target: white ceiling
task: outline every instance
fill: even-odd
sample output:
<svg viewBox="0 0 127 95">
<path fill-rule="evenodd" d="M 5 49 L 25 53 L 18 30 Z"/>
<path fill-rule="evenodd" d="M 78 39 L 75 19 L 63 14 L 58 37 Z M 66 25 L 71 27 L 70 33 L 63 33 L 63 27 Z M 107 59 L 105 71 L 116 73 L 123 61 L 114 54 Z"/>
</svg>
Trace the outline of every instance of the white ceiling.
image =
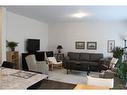
<svg viewBox="0 0 127 95">
<path fill-rule="evenodd" d="M 7 10 L 15 13 L 21 15 L 35 19 L 39 21 L 50 23 L 59 22 L 70 22 L 79 21 L 83 21 L 92 20 L 90 21 L 97 20 L 104 20 L 108 21 L 106 20 L 121 21 L 126 21 L 127 19 L 127 6 L 6 6 Z M 74 14 L 72 13 L 76 13 L 79 12 L 85 12 L 91 15 L 88 16 L 83 18 L 71 18 L 70 15 Z"/>
</svg>

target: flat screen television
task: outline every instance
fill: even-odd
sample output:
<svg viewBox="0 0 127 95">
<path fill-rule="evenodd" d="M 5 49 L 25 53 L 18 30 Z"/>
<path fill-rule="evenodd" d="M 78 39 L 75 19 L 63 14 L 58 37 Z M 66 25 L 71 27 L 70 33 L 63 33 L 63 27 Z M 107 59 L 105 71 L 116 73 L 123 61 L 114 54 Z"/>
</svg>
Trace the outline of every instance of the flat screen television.
<svg viewBox="0 0 127 95">
<path fill-rule="evenodd" d="M 26 45 L 27 47 L 26 48 L 28 52 L 35 52 L 39 50 L 40 50 L 40 39 L 27 39 L 27 44 Z"/>
</svg>

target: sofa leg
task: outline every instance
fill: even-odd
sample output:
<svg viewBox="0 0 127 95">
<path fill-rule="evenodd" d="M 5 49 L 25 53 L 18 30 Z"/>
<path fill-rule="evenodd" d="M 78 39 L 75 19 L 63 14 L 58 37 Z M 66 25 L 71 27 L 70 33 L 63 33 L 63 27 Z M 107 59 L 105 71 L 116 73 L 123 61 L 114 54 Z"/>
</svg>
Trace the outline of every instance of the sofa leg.
<svg viewBox="0 0 127 95">
<path fill-rule="evenodd" d="M 87 75 L 89 76 L 90 72 L 90 65 L 88 65 Z"/>
<path fill-rule="evenodd" d="M 68 68 L 67 70 L 67 75 L 68 73 Z"/>
<path fill-rule="evenodd" d="M 98 72 L 101 72 L 103 70 L 98 70 Z"/>
<path fill-rule="evenodd" d="M 88 77 L 90 73 L 90 70 L 88 70 L 87 73 Z"/>
</svg>

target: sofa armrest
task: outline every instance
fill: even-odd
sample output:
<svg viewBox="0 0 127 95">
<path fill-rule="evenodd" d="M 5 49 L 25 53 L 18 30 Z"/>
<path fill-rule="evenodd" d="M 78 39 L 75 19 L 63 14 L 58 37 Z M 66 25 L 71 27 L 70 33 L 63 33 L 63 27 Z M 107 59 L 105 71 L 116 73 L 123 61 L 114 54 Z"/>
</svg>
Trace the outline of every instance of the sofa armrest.
<svg viewBox="0 0 127 95">
<path fill-rule="evenodd" d="M 102 64 L 109 63 L 111 61 L 107 58 L 102 58 L 98 61 Z"/>
<path fill-rule="evenodd" d="M 68 66 L 68 61 L 70 60 L 69 56 L 66 56 L 63 60 L 63 67 L 67 68 Z"/>
<path fill-rule="evenodd" d="M 67 56 L 63 59 L 63 63 L 67 63 L 69 59 L 70 60 L 71 59 Z"/>
<path fill-rule="evenodd" d="M 104 61 L 106 59 L 104 58 L 100 58 L 99 62 L 100 61 Z"/>
<path fill-rule="evenodd" d="M 98 61 L 99 65 L 105 64 L 104 63 L 105 59 L 104 58 L 100 58 Z"/>
<path fill-rule="evenodd" d="M 109 69 L 110 63 L 111 60 L 108 58 L 104 58 L 102 59 L 101 59 L 99 63 L 100 63 L 100 68 L 102 69 L 106 69 L 104 70 Z"/>
<path fill-rule="evenodd" d="M 67 57 L 64 57 L 64 60 L 70 60 L 69 56 L 65 56 Z"/>
</svg>

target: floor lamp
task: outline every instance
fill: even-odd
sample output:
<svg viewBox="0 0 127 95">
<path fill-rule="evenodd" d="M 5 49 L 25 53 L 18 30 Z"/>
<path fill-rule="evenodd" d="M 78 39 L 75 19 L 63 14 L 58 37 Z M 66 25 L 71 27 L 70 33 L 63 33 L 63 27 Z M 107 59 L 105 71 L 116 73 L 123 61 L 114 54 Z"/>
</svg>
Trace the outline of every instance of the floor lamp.
<svg viewBox="0 0 127 95">
<path fill-rule="evenodd" d="M 125 50 L 127 47 L 126 46 L 126 42 L 127 40 L 125 38 L 124 40 L 124 46 Z"/>
<path fill-rule="evenodd" d="M 127 40 L 127 37 L 125 37 L 124 40 L 124 60 L 126 60 L 127 56 L 126 58 L 127 54 L 127 48 L 126 44 Z"/>
<path fill-rule="evenodd" d="M 125 37 L 124 38 L 124 60 L 127 60 L 127 48 L 126 44 L 127 40 L 127 36 Z M 126 89 L 127 87 L 127 81 L 125 87 Z"/>
</svg>

